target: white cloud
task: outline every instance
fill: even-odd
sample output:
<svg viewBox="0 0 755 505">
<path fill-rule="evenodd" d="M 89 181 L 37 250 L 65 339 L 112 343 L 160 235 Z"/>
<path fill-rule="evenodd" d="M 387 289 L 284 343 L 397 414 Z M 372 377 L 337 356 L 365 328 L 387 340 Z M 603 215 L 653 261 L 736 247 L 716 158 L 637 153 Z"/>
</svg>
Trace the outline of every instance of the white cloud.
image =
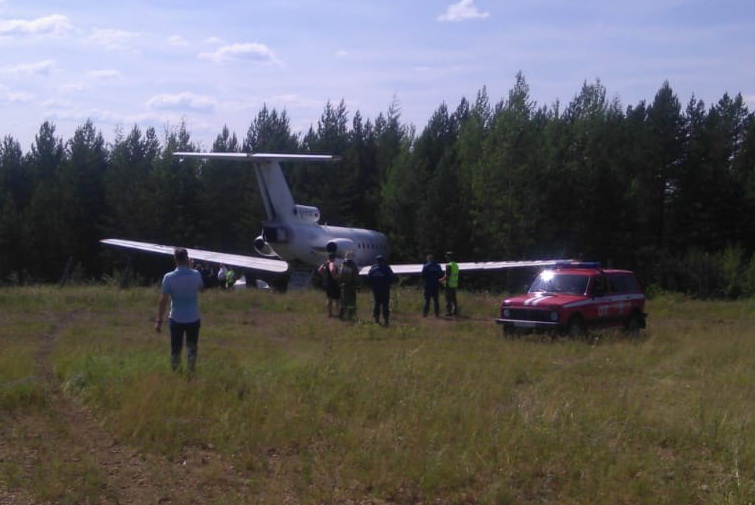
<svg viewBox="0 0 755 505">
<path fill-rule="evenodd" d="M 15 102 L 26 103 L 30 102 L 35 98 L 32 94 L 25 92 L 9 92 L 8 95 L 8 100 L 11 102 Z"/>
<path fill-rule="evenodd" d="M 18 77 L 36 75 L 49 75 L 54 67 L 54 62 L 50 60 L 39 61 L 39 62 L 0 67 L 0 73 L 7 74 Z"/>
<path fill-rule="evenodd" d="M 169 45 L 177 47 L 181 47 L 188 46 L 189 42 L 183 37 L 179 35 L 173 35 L 168 38 L 168 41 Z"/>
<path fill-rule="evenodd" d="M 221 38 L 217 37 L 210 37 L 204 40 L 204 42 L 208 44 L 222 44 L 223 42 Z"/>
<path fill-rule="evenodd" d="M 262 63 L 279 63 L 274 54 L 266 45 L 258 43 L 238 43 L 223 46 L 212 52 L 205 52 L 198 54 L 199 58 L 208 59 L 216 63 L 235 60 L 244 60 Z"/>
<path fill-rule="evenodd" d="M 322 100 L 317 100 L 301 96 L 301 95 L 290 93 L 292 94 L 284 94 L 271 97 L 271 103 L 279 103 L 284 106 L 289 106 L 298 108 L 319 107 L 323 106 Z"/>
<path fill-rule="evenodd" d="M 437 21 L 461 21 L 471 19 L 484 19 L 490 16 L 490 12 L 480 12 L 474 4 L 474 0 L 460 0 L 458 3 L 448 6 L 446 12 L 437 17 Z"/>
<path fill-rule="evenodd" d="M 91 34 L 88 38 L 88 40 L 91 44 L 104 47 L 111 50 L 123 49 L 127 49 L 127 42 L 137 36 L 137 34 L 133 32 L 128 32 L 123 30 L 111 29 L 93 29 Z"/>
<path fill-rule="evenodd" d="M 12 91 L 8 91 L 4 93 L 0 93 L 0 103 L 19 103 L 24 104 L 32 102 L 34 100 L 34 96 L 31 94 L 23 91 L 17 92 Z"/>
<path fill-rule="evenodd" d="M 174 94 L 163 94 L 157 95 L 149 99 L 146 104 L 151 109 L 180 111 L 189 110 L 206 113 L 210 113 L 214 111 L 217 103 L 210 97 L 199 95 L 189 92 Z"/>
<path fill-rule="evenodd" d="M 71 102 L 55 98 L 51 98 L 39 103 L 42 107 L 46 108 L 65 109 L 71 107 Z"/>
<path fill-rule="evenodd" d="M 91 70 L 86 72 L 86 75 L 93 78 L 101 79 L 105 79 L 116 78 L 121 76 L 121 72 L 117 70 L 113 69 L 102 69 L 98 70 Z"/>
<path fill-rule="evenodd" d="M 70 84 L 65 84 L 59 87 L 62 92 L 69 93 L 81 93 L 89 91 L 90 87 L 88 85 L 81 83 L 68 83 Z"/>
<path fill-rule="evenodd" d="M 73 30 L 73 26 L 67 17 L 59 14 L 52 15 L 29 20 L 16 19 L 6 20 L 0 19 L 0 36 L 33 36 L 46 35 L 61 36 Z"/>
</svg>

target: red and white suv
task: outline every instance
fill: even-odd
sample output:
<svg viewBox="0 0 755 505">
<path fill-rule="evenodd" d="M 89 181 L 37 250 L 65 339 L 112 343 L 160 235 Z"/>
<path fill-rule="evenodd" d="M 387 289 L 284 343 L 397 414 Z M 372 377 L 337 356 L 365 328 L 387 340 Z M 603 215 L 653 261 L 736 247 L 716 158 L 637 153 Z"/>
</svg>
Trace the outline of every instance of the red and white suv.
<svg viewBox="0 0 755 505">
<path fill-rule="evenodd" d="M 534 281 L 526 294 L 505 299 L 500 305 L 500 317 L 495 321 L 503 326 L 503 332 L 507 335 L 531 331 L 551 331 L 574 336 L 583 335 L 589 329 L 595 328 L 618 327 L 634 333 L 646 327 L 645 298 L 641 287 L 633 272 L 626 270 L 604 269 L 596 262 L 566 262 L 557 264 L 554 268 L 542 271 Z"/>
</svg>

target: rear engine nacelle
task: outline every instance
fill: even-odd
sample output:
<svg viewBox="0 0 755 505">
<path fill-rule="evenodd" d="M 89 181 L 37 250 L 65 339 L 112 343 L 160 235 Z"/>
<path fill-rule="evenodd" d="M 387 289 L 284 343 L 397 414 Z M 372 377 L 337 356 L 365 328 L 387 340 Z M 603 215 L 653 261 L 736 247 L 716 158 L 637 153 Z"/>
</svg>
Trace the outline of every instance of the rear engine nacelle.
<svg viewBox="0 0 755 505">
<path fill-rule="evenodd" d="M 350 239 L 341 238 L 337 238 L 330 241 L 326 244 L 326 251 L 329 253 L 333 253 L 342 258 L 347 250 L 355 250 L 356 248 L 354 242 Z"/>
<path fill-rule="evenodd" d="M 271 226 L 264 226 L 262 232 L 261 239 L 270 244 L 288 243 L 291 239 L 291 232 L 287 227 L 270 225 Z"/>
<path fill-rule="evenodd" d="M 262 256 L 269 257 L 277 257 L 277 254 L 273 250 L 269 243 L 264 240 L 263 236 L 258 236 L 254 241 L 254 248 L 256 252 Z"/>
</svg>

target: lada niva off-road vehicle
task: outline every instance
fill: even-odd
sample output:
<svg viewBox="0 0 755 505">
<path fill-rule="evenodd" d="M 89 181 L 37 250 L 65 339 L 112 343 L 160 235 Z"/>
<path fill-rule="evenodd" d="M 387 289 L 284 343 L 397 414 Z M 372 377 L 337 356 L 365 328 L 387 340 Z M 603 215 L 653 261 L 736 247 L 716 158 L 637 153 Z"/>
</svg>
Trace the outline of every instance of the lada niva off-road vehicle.
<svg viewBox="0 0 755 505">
<path fill-rule="evenodd" d="M 601 268 L 598 262 L 566 262 L 557 264 L 554 268 L 542 271 L 534 281 L 526 294 L 504 299 L 500 307 L 500 317 L 495 321 L 502 326 L 505 336 L 537 331 L 576 336 L 584 335 L 589 329 L 616 327 L 622 328 L 631 333 L 636 333 L 646 326 L 645 296 L 633 271 Z"/>
</svg>

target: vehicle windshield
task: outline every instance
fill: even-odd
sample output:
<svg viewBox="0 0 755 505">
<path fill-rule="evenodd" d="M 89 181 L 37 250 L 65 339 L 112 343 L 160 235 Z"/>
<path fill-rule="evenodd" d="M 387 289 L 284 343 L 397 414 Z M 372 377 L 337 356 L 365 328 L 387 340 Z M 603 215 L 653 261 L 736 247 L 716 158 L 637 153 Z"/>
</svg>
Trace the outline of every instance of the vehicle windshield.
<svg viewBox="0 0 755 505">
<path fill-rule="evenodd" d="M 588 276 L 578 275 L 563 274 L 548 270 L 546 270 L 539 275 L 533 283 L 529 290 L 530 293 L 540 293 L 544 292 L 551 293 L 561 293 L 579 295 L 585 294 L 589 278 Z"/>
</svg>

